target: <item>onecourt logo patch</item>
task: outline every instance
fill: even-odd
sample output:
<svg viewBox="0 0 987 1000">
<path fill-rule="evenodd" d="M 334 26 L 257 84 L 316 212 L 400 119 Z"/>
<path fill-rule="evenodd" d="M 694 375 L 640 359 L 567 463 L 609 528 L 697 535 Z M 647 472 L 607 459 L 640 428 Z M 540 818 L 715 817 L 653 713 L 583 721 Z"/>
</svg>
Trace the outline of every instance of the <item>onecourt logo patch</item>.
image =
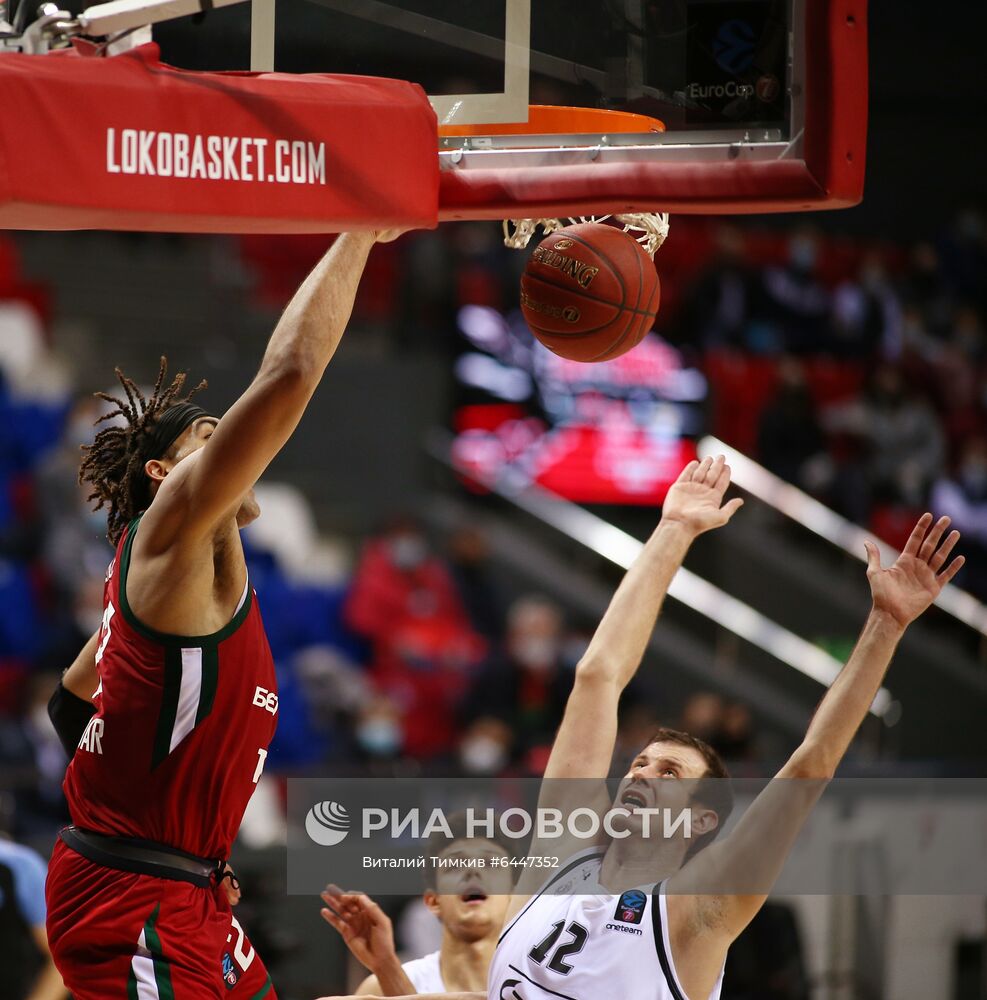
<svg viewBox="0 0 987 1000">
<path fill-rule="evenodd" d="M 323 801 L 315 805 L 308 811 L 305 821 L 305 828 L 308 835 L 313 841 L 321 846 L 334 846 L 342 842 L 348 834 L 350 826 L 349 814 L 343 806 L 333 801 Z"/>
</svg>

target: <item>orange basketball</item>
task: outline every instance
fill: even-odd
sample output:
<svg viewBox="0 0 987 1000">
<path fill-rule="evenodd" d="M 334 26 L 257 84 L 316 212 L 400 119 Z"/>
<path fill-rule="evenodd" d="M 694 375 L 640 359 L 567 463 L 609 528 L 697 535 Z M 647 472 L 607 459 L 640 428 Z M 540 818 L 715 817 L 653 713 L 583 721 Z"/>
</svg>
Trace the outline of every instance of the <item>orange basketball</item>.
<svg viewBox="0 0 987 1000">
<path fill-rule="evenodd" d="M 547 236 L 531 254 L 521 280 L 521 309 L 534 336 L 552 352 L 571 361 L 592 362 L 612 359 L 635 347 L 652 327 L 660 300 L 660 283 L 651 258 L 630 234 L 606 224 L 584 223 L 565 228 Z"/>
</svg>

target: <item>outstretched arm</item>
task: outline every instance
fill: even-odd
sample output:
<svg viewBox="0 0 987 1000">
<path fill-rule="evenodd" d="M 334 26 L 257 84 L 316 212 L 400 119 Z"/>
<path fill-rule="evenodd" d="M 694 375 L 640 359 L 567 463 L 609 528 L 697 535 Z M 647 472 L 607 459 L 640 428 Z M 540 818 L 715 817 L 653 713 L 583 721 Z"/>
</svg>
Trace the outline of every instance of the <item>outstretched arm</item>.
<svg viewBox="0 0 987 1000">
<path fill-rule="evenodd" d="M 574 778 L 606 778 L 616 738 L 618 700 L 638 669 L 668 589 L 693 540 L 704 532 L 725 524 L 744 501 L 736 498 L 721 506 L 731 475 L 722 456 L 689 463 L 669 490 L 663 504 L 661 521 L 622 581 L 577 669 L 574 684 L 544 775 L 545 779 Z"/>
<path fill-rule="evenodd" d="M 341 339 L 348 322 L 362 272 L 375 238 L 373 233 L 343 233 L 307 277 L 286 308 L 270 340 L 256 377 L 244 393 L 220 420 L 204 448 L 176 467 L 163 483 L 140 531 L 145 552 L 153 555 L 178 543 L 194 546 L 237 506 L 285 443 L 297 425 Z M 394 238 L 390 231 L 379 238 Z"/>
<path fill-rule="evenodd" d="M 670 881 L 675 893 L 709 893 L 712 885 L 770 887 L 780 872 L 803 823 L 844 756 L 881 686 L 894 652 L 907 626 L 925 611 L 965 562 L 962 555 L 943 568 L 960 535 L 955 530 L 942 540 L 950 519 L 944 516 L 933 526 L 932 514 L 925 514 L 917 523 L 903 552 L 891 568 L 882 570 L 876 545 L 867 542 L 868 573 L 873 605 L 850 658 L 821 701 L 802 743 L 778 774 L 776 779 L 761 793 L 728 838 L 705 849 Z M 749 895 L 696 895 L 675 898 L 674 907 L 697 927 L 720 935 L 726 947 L 749 923 L 766 898 L 766 892 Z"/>
</svg>

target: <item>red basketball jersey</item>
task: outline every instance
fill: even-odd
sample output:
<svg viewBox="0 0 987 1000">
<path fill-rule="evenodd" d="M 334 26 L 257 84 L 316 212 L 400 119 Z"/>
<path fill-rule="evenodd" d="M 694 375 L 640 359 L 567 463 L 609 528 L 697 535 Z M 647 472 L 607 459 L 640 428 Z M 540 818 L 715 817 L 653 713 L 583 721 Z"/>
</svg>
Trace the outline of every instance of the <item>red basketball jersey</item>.
<svg viewBox="0 0 987 1000">
<path fill-rule="evenodd" d="M 104 612 L 96 657 L 100 683 L 93 699 L 96 709 L 67 772 L 64 787 L 73 823 L 94 832 L 156 841 L 205 858 L 227 859 L 248 801 L 259 778 L 276 725 L 277 702 L 275 669 L 257 603 L 248 581 L 238 609 L 228 625 L 212 635 L 195 637 L 165 635 L 148 628 L 135 617 L 127 602 L 126 579 L 139 517 L 127 527 L 108 570 L 104 593 Z"/>
</svg>

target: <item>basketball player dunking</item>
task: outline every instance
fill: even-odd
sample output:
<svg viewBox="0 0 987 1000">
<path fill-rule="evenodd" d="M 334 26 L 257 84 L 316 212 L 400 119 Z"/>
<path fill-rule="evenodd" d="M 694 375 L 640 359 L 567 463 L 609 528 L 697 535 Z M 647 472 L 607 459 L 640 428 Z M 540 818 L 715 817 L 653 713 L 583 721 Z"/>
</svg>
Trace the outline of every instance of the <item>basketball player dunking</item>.
<svg viewBox="0 0 987 1000">
<path fill-rule="evenodd" d="M 65 791 L 73 823 L 55 845 L 48 877 L 48 933 L 55 962 L 75 1000 L 200 1000 L 233 994 L 251 1000 L 275 996 L 266 975 L 257 984 L 259 962 L 232 916 L 224 879 L 225 863 L 275 730 L 278 703 L 273 662 L 247 573 L 238 530 L 259 516 L 252 487 L 294 431 L 344 332 L 374 234 L 343 234 L 304 282 L 278 322 L 254 381 L 221 419 L 180 395 L 184 374 L 166 386 L 164 361 L 150 399 L 118 371 L 125 398 L 113 400 L 120 423 L 101 430 L 83 459 L 80 478 L 92 486 L 91 499 L 108 508 L 108 530 L 117 552 L 107 571 L 102 625 L 64 676 L 65 689 L 92 699 L 95 708 L 66 774 Z M 53 717 L 61 711 L 56 693 Z"/>
<path fill-rule="evenodd" d="M 772 781 L 721 842 L 709 844 L 730 808 L 717 779 L 727 774 L 714 750 L 701 741 L 673 730 L 660 730 L 635 758 L 617 793 L 617 802 L 592 803 L 599 812 L 611 808 L 691 807 L 691 836 L 646 837 L 640 819 L 626 822 L 628 837 L 608 839 L 588 850 L 564 849 L 558 840 L 536 842 L 531 853 L 569 858 L 544 885 L 519 882 L 491 966 L 487 993 L 454 993 L 455 1000 L 625 1000 L 717 1000 L 727 948 L 760 909 L 805 820 L 844 755 L 878 691 L 904 629 L 927 608 L 964 562 L 960 556 L 943 568 L 960 534 L 954 531 L 942 540 L 950 519 L 920 518 L 902 554 L 890 569 L 881 569 L 877 547 L 867 544 L 872 607 L 853 654 L 820 703 L 804 739 L 776 777 L 790 781 Z M 614 750 L 619 696 L 636 672 L 670 582 L 697 535 L 725 524 L 742 501 L 723 502 L 730 471 L 721 458 L 689 463 L 667 494 L 660 524 L 625 577 L 580 664 L 547 767 L 544 782 L 538 808 L 574 807 L 566 789 L 578 786 L 585 807 L 585 780 L 606 778 Z M 449 1000 L 450 994 L 418 994 L 418 1000 Z"/>
</svg>

